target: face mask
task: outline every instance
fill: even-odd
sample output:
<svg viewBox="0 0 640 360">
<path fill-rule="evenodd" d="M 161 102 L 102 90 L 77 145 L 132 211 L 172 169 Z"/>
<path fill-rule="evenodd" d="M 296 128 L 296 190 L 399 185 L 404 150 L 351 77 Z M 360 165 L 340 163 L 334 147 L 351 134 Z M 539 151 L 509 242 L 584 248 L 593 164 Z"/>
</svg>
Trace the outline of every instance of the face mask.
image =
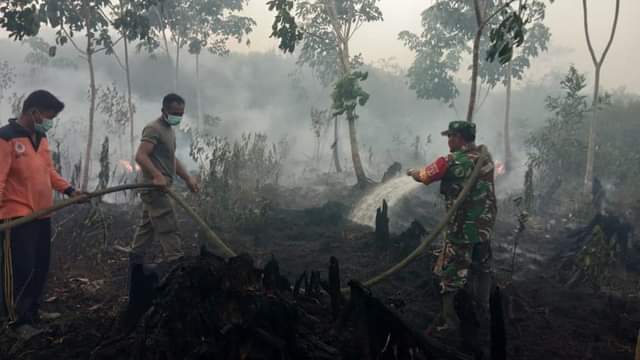
<svg viewBox="0 0 640 360">
<path fill-rule="evenodd" d="M 54 126 L 53 121 L 53 119 L 42 118 L 42 123 L 35 123 L 34 125 L 35 131 L 44 134 L 50 130 Z"/>
<path fill-rule="evenodd" d="M 176 126 L 180 124 L 182 119 L 182 116 L 179 116 L 168 114 L 166 119 L 167 123 L 171 126 Z"/>
</svg>

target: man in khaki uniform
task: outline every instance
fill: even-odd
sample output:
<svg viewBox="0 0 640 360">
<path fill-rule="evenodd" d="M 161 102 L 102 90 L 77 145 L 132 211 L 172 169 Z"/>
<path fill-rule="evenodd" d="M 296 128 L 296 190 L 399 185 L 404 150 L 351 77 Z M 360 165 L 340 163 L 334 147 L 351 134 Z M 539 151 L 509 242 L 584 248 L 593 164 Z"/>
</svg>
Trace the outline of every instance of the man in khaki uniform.
<svg viewBox="0 0 640 360">
<path fill-rule="evenodd" d="M 162 115 L 157 119 L 146 126 L 142 133 L 141 142 L 137 151 L 135 160 L 140 165 L 142 172 L 141 183 L 151 183 L 165 187 L 171 187 L 175 174 L 183 179 L 192 192 L 200 191 L 196 180 L 188 174 L 181 162 L 175 157 L 176 145 L 175 133 L 172 127 L 180 124 L 185 108 L 185 100 L 177 94 L 169 94 L 164 97 L 162 104 Z M 160 243 L 164 261 L 171 261 L 183 256 L 173 203 L 168 194 L 161 190 L 143 190 L 140 194 L 143 206 L 142 218 L 135 236 L 131 250 L 130 265 L 143 263 L 147 247 L 156 239 Z"/>
</svg>

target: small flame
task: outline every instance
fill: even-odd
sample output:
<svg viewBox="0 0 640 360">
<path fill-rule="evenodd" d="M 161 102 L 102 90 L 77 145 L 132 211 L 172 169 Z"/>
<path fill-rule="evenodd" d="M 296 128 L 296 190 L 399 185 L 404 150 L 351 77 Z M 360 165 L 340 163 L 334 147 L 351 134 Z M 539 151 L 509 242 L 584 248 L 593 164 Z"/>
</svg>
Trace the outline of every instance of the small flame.
<svg viewBox="0 0 640 360">
<path fill-rule="evenodd" d="M 497 176 L 504 175 L 506 172 L 506 167 L 504 163 L 499 161 L 496 161 L 495 164 L 495 172 Z"/>
<path fill-rule="evenodd" d="M 121 167 L 124 168 L 126 172 L 130 173 L 134 172 L 134 168 L 130 162 L 126 160 L 120 160 L 118 161 Z M 136 172 L 140 170 L 140 168 L 138 164 L 135 164 L 135 170 Z"/>
</svg>

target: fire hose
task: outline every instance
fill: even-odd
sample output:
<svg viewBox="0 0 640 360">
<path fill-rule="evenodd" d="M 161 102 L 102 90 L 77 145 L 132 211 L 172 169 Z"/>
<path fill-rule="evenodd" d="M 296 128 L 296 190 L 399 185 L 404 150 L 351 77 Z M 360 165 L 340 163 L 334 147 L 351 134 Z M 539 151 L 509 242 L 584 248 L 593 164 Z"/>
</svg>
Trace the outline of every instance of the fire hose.
<svg viewBox="0 0 640 360">
<path fill-rule="evenodd" d="M 482 146 L 479 158 L 469 179 L 451 207 L 449 208 L 445 217 L 430 235 L 423 237 L 421 242 L 417 248 L 394 266 L 363 283 L 366 286 L 373 286 L 407 266 L 424 252 L 443 231 L 460 206 L 464 202 L 475 184 L 488 157 L 487 147 Z M 29 222 L 60 210 L 69 206 L 111 193 L 127 190 L 157 188 L 159 186 L 148 184 L 134 184 L 117 186 L 98 191 L 74 198 L 64 200 L 48 208 L 36 211 L 29 215 L 0 225 L 0 232 Z M 215 246 L 220 248 L 227 257 L 236 256 L 235 252 L 228 247 L 205 222 L 183 199 L 167 187 L 165 190 L 183 210 L 205 230 L 207 240 Z M 344 288 L 340 290 L 345 293 L 349 292 L 350 288 Z"/>
<path fill-rule="evenodd" d="M 437 226 L 434 231 L 428 236 L 424 236 L 421 242 L 416 249 L 398 263 L 387 270 L 370 279 L 363 283 L 364 286 L 372 286 L 380 282 L 408 265 L 422 254 L 444 230 L 451 219 L 456 213 L 459 208 L 466 199 L 479 177 L 481 170 L 488 158 L 488 152 L 486 146 L 480 146 L 481 153 L 470 177 L 454 202 L 453 205 L 449 208 L 445 217 Z M 351 288 L 344 288 L 340 290 L 344 293 L 348 293 Z"/>
<path fill-rule="evenodd" d="M 0 232 L 10 229 L 48 215 L 72 205 L 84 202 L 93 198 L 100 197 L 110 193 L 128 190 L 161 188 L 159 186 L 150 184 L 132 184 L 130 185 L 122 185 L 108 188 L 77 197 L 64 200 L 48 208 L 39 210 L 34 212 L 29 215 L 7 222 L 0 224 Z M 234 251 L 229 248 L 206 223 L 185 201 L 185 200 L 169 188 L 164 188 L 163 190 L 204 230 L 207 240 L 213 245 L 221 249 L 226 257 L 231 257 L 236 255 Z"/>
</svg>

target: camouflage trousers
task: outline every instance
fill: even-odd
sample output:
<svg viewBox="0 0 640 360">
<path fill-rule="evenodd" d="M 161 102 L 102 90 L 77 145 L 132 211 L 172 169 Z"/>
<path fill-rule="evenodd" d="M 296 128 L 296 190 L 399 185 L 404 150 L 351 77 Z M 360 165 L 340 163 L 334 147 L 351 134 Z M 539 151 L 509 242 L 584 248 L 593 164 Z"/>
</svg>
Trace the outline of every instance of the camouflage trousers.
<svg viewBox="0 0 640 360">
<path fill-rule="evenodd" d="M 470 277 L 470 273 L 476 277 L 486 274 L 491 275 L 491 270 L 492 254 L 490 244 L 488 241 L 475 244 L 454 244 L 447 242 L 443 251 L 440 268 L 435 271 L 440 278 L 441 293 L 452 292 L 456 292 L 466 287 Z"/>
<path fill-rule="evenodd" d="M 448 243 L 445 247 L 445 256 L 439 276 L 442 294 L 451 293 L 457 293 L 464 290 L 471 297 L 476 323 L 475 331 L 471 336 L 472 346 L 475 350 L 488 354 L 491 342 L 491 326 L 490 297 L 493 279 L 492 270 L 492 254 L 489 240 L 475 244 L 454 244 Z M 463 319 L 464 322 L 470 319 Z"/>
<path fill-rule="evenodd" d="M 134 238 L 131 251 L 133 255 L 144 258 L 147 249 L 154 241 L 158 241 L 162 250 L 163 260 L 167 261 L 171 261 L 183 255 L 181 240 L 178 231 L 177 220 L 173 203 L 168 194 L 160 191 L 144 191 L 139 194 L 143 204 L 143 211 L 141 220 Z"/>
</svg>

